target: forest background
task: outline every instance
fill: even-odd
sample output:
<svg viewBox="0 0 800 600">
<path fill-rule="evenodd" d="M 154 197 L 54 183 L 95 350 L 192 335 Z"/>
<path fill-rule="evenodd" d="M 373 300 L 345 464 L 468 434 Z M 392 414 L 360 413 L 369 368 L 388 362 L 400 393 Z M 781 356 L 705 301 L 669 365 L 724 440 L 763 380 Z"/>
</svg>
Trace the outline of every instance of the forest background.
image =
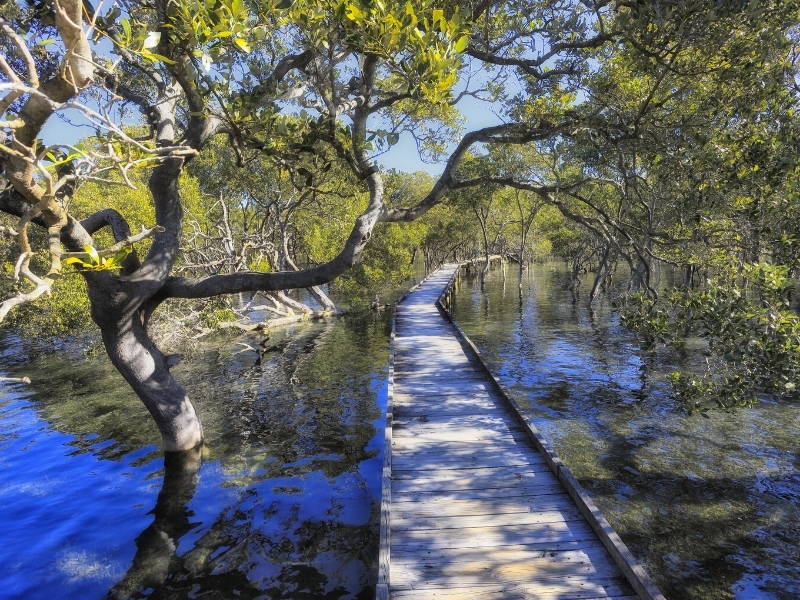
<svg viewBox="0 0 800 600">
<path fill-rule="evenodd" d="M 673 386 L 690 412 L 747 406 L 763 395 L 798 396 L 800 329 L 795 288 L 800 252 L 798 233 L 798 6 L 797 2 L 597 1 L 451 3 L 305 0 L 272 2 L 233 0 L 93 3 L 62 1 L 0 4 L 2 30 L 0 252 L 6 277 L 0 281 L 0 319 L 30 335 L 49 336 L 98 327 L 111 360 L 155 417 L 167 450 L 189 449 L 203 441 L 202 427 L 184 390 L 169 372 L 177 357 L 166 350 L 172 339 L 193 337 L 231 323 L 247 327 L 246 314 L 257 306 L 283 318 L 337 312 L 323 284 L 341 292 L 351 306 L 362 305 L 412 276 L 415 259 L 431 269 L 443 261 L 502 255 L 523 264 L 549 256 L 571 262 L 574 300 L 593 302 L 617 273 L 627 278 L 626 293 L 615 299 L 620 316 L 651 346 L 703 339 L 708 372 L 674 373 Z M 441 168 L 411 174 L 381 167 L 402 138 L 413 140 L 422 157 Z M 78 142 L 40 139 L 45 123 L 76 112 L 97 131 Z M 475 128 L 458 108 L 466 101 L 496 112 L 500 124 Z M 666 267 L 679 274 L 677 286 L 665 289 L 659 277 Z M 314 307 L 289 292 L 309 288 Z"/>
</svg>

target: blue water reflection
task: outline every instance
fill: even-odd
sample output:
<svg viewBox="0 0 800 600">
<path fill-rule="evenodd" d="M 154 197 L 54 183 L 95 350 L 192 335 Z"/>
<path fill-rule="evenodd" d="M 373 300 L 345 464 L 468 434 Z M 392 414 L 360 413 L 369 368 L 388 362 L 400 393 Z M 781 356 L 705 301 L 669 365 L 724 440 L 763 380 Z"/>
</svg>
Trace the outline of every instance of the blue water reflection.
<svg viewBox="0 0 800 600">
<path fill-rule="evenodd" d="M 463 278 L 454 300 L 454 317 L 485 355 L 491 367 L 567 463 L 669 599 L 793 600 L 800 597 L 800 460 L 796 442 L 800 435 L 800 406 L 763 400 L 755 409 L 713 414 L 710 419 L 686 415 L 673 397 L 667 377 L 672 370 L 698 368 L 703 355 L 691 351 L 681 355 L 640 350 L 632 333 L 621 326 L 604 297 L 589 309 L 584 296 L 574 303 L 567 288 L 569 277 L 562 265 L 538 266 L 523 274 L 521 289 L 517 271 L 510 267 L 504 280 L 501 270 L 493 271 L 483 289 L 477 278 Z"/>
<path fill-rule="evenodd" d="M 0 384 L 0 564 L 2 598 L 183 598 L 187 597 L 364 598 L 374 595 L 388 348 L 389 319 L 371 315 L 273 333 L 264 356 L 240 353 L 234 341 L 219 340 L 174 370 L 197 404 L 209 440 L 201 455 L 168 455 L 166 463 L 149 416 L 104 358 L 67 352 L 47 353 L 7 334 L 0 334 L 0 376 L 31 375 L 32 385 Z"/>
</svg>

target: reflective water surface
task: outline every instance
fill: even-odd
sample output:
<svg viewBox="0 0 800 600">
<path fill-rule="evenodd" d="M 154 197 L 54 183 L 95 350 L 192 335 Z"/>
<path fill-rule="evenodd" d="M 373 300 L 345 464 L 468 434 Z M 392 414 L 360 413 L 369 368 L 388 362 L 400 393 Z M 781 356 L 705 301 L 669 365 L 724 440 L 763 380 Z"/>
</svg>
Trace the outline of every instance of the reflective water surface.
<svg viewBox="0 0 800 600">
<path fill-rule="evenodd" d="M 100 352 L 87 355 L 72 343 L 56 348 L 35 347 L 7 333 L 0 333 L 0 376 L 32 378 L 32 385 L 0 384 L 0 591 L 2 598 L 367 598 L 373 596 L 378 542 L 380 486 L 390 317 L 368 314 L 273 332 L 260 355 L 238 342 L 258 348 L 263 336 L 210 342 L 173 370 L 194 400 L 202 419 L 208 443 L 202 454 L 163 458 L 156 429 L 145 409 Z"/>
<path fill-rule="evenodd" d="M 605 297 L 598 300 L 592 311 L 586 304 L 586 293 L 572 304 L 566 271 L 561 265 L 537 266 L 524 274 L 521 291 L 518 286 L 518 271 L 510 265 L 505 280 L 500 269 L 492 271 L 483 292 L 477 278 L 462 277 L 454 302 L 454 317 L 482 351 L 503 384 L 519 400 L 634 553 L 640 559 L 668 599 L 790 600 L 800 596 L 800 406 L 768 401 L 734 414 L 714 413 L 710 419 L 685 415 L 670 393 L 666 375 L 677 368 L 691 368 L 698 357 L 642 352 L 631 332 L 620 326 Z"/>
<path fill-rule="evenodd" d="M 145 409 L 102 355 L 83 352 L 78 343 L 46 347 L 27 344 L 9 334 L 0 332 L 0 376 L 31 377 L 32 385 L 0 384 L 0 598 L 369 598 L 373 596 L 378 539 L 381 457 L 390 317 L 380 313 L 274 331 L 260 356 L 239 342 L 258 348 L 259 335 L 208 343 L 173 370 L 196 402 L 209 442 L 202 455 L 164 460 L 156 429 Z M 484 293 L 476 280 L 463 277 L 454 304 L 456 318 L 483 351 L 504 384 L 526 408 L 670 600 L 723 598 L 771 600 L 800 598 L 800 410 L 794 405 L 763 402 L 754 409 L 702 418 L 685 416 L 671 395 L 664 374 L 693 364 L 697 357 L 642 352 L 630 332 L 620 327 L 604 298 L 590 311 L 583 300 L 572 304 L 564 271 L 545 265 L 525 274 L 520 295 L 515 269 L 492 272 Z"/>
</svg>

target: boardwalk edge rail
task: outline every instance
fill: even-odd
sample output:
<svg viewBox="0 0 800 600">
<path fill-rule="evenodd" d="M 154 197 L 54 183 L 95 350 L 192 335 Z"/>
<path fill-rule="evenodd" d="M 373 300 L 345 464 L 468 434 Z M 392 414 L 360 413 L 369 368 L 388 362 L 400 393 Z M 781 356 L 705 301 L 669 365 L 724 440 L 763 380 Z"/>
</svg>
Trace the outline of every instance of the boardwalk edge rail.
<svg viewBox="0 0 800 600">
<path fill-rule="evenodd" d="M 450 296 L 463 263 L 456 271 L 437 301 L 437 305 L 446 319 L 452 326 L 463 343 L 469 350 L 500 395 L 511 408 L 515 417 L 525 430 L 527 435 L 538 451 L 542 454 L 551 470 L 566 489 L 568 493 L 636 592 L 642 600 L 666 600 L 644 569 L 636 560 L 627 547 L 602 514 L 591 498 L 513 398 L 509 395 L 486 364 L 480 351 L 456 322 L 452 318 L 450 307 Z M 376 596 L 381 600 L 388 600 L 388 584 L 386 596 Z"/>
</svg>

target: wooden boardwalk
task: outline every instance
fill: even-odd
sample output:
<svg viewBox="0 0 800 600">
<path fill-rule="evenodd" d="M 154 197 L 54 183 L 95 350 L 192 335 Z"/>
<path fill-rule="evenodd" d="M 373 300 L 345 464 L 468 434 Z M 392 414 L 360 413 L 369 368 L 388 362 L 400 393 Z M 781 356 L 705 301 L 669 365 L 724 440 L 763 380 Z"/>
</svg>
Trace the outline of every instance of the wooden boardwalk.
<svg viewBox="0 0 800 600">
<path fill-rule="evenodd" d="M 492 380 L 468 339 L 458 339 L 459 330 L 446 320 L 435 304 L 459 266 L 447 264 L 423 282 L 397 308 L 392 358 L 384 472 L 378 598 L 555 599 L 663 599 L 585 493 L 530 424 Z"/>
</svg>

